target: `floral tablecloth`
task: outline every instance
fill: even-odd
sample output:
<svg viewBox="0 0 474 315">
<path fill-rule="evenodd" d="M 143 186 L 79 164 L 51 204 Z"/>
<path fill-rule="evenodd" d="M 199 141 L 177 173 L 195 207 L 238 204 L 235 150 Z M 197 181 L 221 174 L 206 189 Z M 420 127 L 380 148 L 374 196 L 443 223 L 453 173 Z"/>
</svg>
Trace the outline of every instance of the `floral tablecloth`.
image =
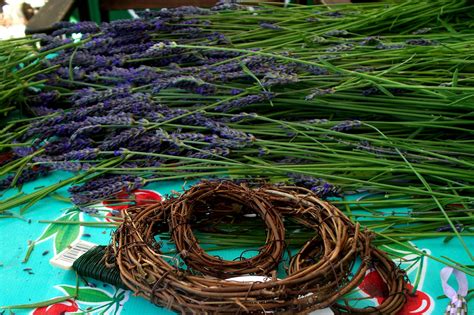
<svg viewBox="0 0 474 315">
<path fill-rule="evenodd" d="M 59 196 L 68 196 L 66 187 L 56 195 L 45 198 L 29 209 L 21 217 L 1 218 L 0 241 L 0 306 L 28 304 L 66 296 L 75 293 L 77 279 L 74 272 L 53 267 L 48 261 L 76 240 L 80 239 L 104 245 L 110 241 L 111 228 L 86 227 L 75 224 L 57 224 L 38 221 L 71 221 L 110 222 L 113 218 L 113 213 L 123 208 L 104 204 L 98 205 L 107 217 L 97 218 L 73 209 L 68 201 L 61 201 Z M 135 296 L 129 291 L 119 289 L 111 285 L 92 280 L 88 284 L 80 281 L 77 300 L 69 300 L 45 307 L 12 310 L 15 314 L 54 315 L 69 313 L 102 314 L 173 314 L 173 312 L 153 305 L 146 300 Z M 416 288 L 416 294 L 410 298 L 401 314 L 443 314 L 449 301 L 445 298 L 440 298 L 443 294 L 439 272 L 444 266 L 436 261 L 410 253 L 402 245 L 385 249 L 404 259 L 396 259 L 407 272 L 412 283 Z M 456 239 L 445 242 L 442 237 L 413 242 L 418 248 L 438 257 L 444 256 L 466 264 L 473 264 Z M 376 304 L 383 300 L 384 283 L 375 271 L 367 272 L 365 280 L 353 294 L 365 298 L 363 303 Z M 142 200 L 160 200 L 172 191 L 183 191 L 183 182 L 168 182 L 150 185 L 144 189 L 133 192 L 138 203 Z M 57 172 L 49 177 L 24 185 L 23 191 L 27 193 L 70 176 L 68 173 Z M 32 241 L 35 245 L 27 262 L 22 262 Z M 14 195 L 19 192 L 12 189 L 1 196 L 0 201 Z M 241 251 L 226 252 L 226 257 L 239 256 Z M 468 277 L 469 287 L 474 288 L 474 277 Z M 468 301 L 469 309 L 474 310 L 474 301 Z M 18 209 L 11 209 L 11 215 L 19 214 Z M 472 245 L 474 238 L 466 238 L 467 243 Z M 456 285 L 451 279 L 450 284 L 456 289 Z"/>
</svg>

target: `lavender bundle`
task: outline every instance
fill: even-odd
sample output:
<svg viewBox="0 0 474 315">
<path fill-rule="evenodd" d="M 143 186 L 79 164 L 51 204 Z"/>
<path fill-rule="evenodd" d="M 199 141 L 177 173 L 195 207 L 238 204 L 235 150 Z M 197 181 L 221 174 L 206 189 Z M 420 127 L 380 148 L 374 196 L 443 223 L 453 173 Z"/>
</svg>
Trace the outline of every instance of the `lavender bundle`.
<svg viewBox="0 0 474 315">
<path fill-rule="evenodd" d="M 465 1 L 438 1 L 396 4 L 388 11 L 385 4 L 342 6 L 337 10 L 317 6 L 281 8 L 266 6 L 251 9 L 220 6 L 213 9 L 181 8 L 148 13 L 143 19 L 110 22 L 99 26 L 89 23 L 63 24 L 50 36 L 41 36 L 42 47 L 59 52 L 55 57 L 41 60 L 41 66 L 54 71 L 34 75 L 45 84 L 42 90 L 28 91 L 27 104 L 38 117 L 10 122 L 11 127 L 0 134 L 0 148 L 14 157 L 0 166 L 0 175 L 11 179 L 6 185 L 13 187 L 31 178 L 29 171 L 39 167 L 45 172 L 60 169 L 76 172 L 77 176 L 29 195 L 19 196 L 0 202 L 0 212 L 22 204 L 28 206 L 58 188 L 72 183 L 85 182 L 70 189 L 72 201 L 81 207 L 155 181 L 209 177 L 230 177 L 250 184 L 254 181 L 288 182 L 306 187 L 324 198 L 364 192 L 369 198 L 349 202 L 366 211 L 365 218 L 386 219 L 383 233 L 403 240 L 432 234 L 439 228 L 448 226 L 447 234 L 456 236 L 465 244 L 454 222 L 461 222 L 469 235 L 473 187 L 472 116 L 472 69 L 468 58 L 474 35 L 468 27 L 472 12 Z M 408 220 L 394 215 L 389 219 L 382 208 L 408 206 L 412 209 Z M 63 42 L 65 34 L 83 33 L 83 40 L 73 47 Z M 399 225 L 407 222 L 412 223 L 401 231 Z M 381 225 L 369 220 L 367 225 Z"/>
</svg>

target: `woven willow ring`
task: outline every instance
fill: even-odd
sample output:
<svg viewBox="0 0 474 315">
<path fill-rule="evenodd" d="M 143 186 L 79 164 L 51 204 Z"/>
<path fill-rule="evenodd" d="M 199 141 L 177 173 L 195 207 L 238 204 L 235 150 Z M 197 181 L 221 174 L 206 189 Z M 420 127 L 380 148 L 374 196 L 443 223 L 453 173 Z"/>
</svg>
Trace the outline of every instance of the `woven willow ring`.
<svg viewBox="0 0 474 315">
<path fill-rule="evenodd" d="M 339 209 L 319 199 L 310 191 L 296 187 L 264 186 L 260 188 L 252 188 L 224 181 L 204 181 L 194 186 L 180 196 L 171 198 L 163 202 L 142 208 L 130 208 L 123 212 L 123 222 L 114 234 L 106 255 L 108 265 L 118 267 L 122 281 L 131 290 L 155 303 L 182 313 L 197 313 L 226 314 L 274 312 L 280 314 L 304 314 L 313 310 L 330 307 L 335 311 L 356 314 L 395 314 L 404 304 L 406 293 L 404 275 L 384 253 L 371 246 L 371 234 L 350 221 Z M 236 218 L 255 214 L 266 223 L 267 234 L 266 242 L 255 257 L 234 261 L 227 261 L 204 252 L 192 231 L 192 225 L 196 222 L 213 224 L 230 217 Z M 357 287 L 369 268 L 375 268 L 387 284 L 388 296 L 379 306 L 360 309 L 336 303 L 346 294 Z M 283 221 L 293 220 L 314 231 L 314 236 L 291 258 L 286 277 L 282 279 L 276 278 L 277 268 L 285 250 L 285 229 Z M 169 232 L 182 261 L 187 265 L 181 268 L 177 258 L 164 255 L 155 236 L 164 232 Z M 268 277 L 267 281 L 257 282 L 242 282 L 226 280 L 233 275 L 260 275 Z M 355 269 L 357 260 L 362 261 Z"/>
</svg>

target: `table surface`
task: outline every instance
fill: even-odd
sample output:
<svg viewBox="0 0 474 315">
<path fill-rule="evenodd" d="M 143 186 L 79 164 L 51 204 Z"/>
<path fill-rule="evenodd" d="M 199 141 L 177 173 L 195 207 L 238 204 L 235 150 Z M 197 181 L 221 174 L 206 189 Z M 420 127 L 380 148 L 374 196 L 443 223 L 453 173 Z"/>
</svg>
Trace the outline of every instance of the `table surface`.
<svg viewBox="0 0 474 315">
<path fill-rule="evenodd" d="M 9 218 L 1 220 L 0 247 L 0 306 L 28 304 L 66 296 L 75 290 L 76 276 L 74 272 L 60 269 L 52 266 L 49 261 L 55 254 L 60 252 L 75 240 L 81 239 L 103 245 L 110 241 L 111 228 L 85 227 L 76 224 L 64 225 L 42 223 L 38 220 L 58 220 L 104 222 L 108 219 L 94 218 L 82 212 L 66 212 L 72 208 L 70 203 L 50 196 L 40 201 L 24 213 L 23 218 Z M 170 311 L 153 305 L 143 298 L 134 296 L 131 292 L 116 288 L 110 285 L 93 280 L 88 286 L 81 280 L 79 298 L 75 301 L 68 301 L 47 307 L 23 310 L 14 310 L 15 314 L 54 315 L 66 312 L 86 312 L 92 314 L 175 314 Z M 444 265 L 428 258 L 414 255 L 402 247 L 396 248 L 392 247 L 404 260 L 395 260 L 406 270 L 412 283 L 418 281 L 417 294 L 410 298 L 403 314 L 443 314 L 449 301 L 445 298 L 439 298 L 443 293 L 439 274 Z M 445 244 L 443 238 L 432 238 L 413 242 L 419 248 L 436 257 L 446 256 L 462 263 L 473 264 L 455 237 Z M 159 199 L 172 191 L 183 191 L 183 182 L 167 182 L 147 186 L 143 189 L 135 192 L 135 195 L 143 194 L 150 198 Z M 47 177 L 25 185 L 22 190 L 27 193 L 46 185 L 55 183 L 71 174 L 64 172 L 56 172 Z M 224 259 L 231 259 L 240 255 L 240 250 L 218 252 Z M 22 263 L 30 241 L 35 241 L 35 246 L 27 263 Z M 0 196 L 1 201 L 19 192 L 12 189 Z M 377 280 L 370 272 L 365 278 L 377 287 Z M 368 297 L 367 293 L 359 289 L 352 294 L 361 297 Z M 103 213 L 109 213 L 112 209 L 104 204 L 99 205 Z M 57 193 L 63 196 L 68 196 L 66 186 Z M 363 303 L 376 304 L 378 299 L 365 299 Z M 474 288 L 474 277 L 468 277 L 469 287 Z M 472 247 L 474 237 L 464 239 Z M 474 309 L 474 301 L 470 300 L 468 304 L 469 309 Z M 452 278 L 450 284 L 456 289 L 456 285 Z M 18 214 L 17 208 L 10 211 Z"/>
</svg>

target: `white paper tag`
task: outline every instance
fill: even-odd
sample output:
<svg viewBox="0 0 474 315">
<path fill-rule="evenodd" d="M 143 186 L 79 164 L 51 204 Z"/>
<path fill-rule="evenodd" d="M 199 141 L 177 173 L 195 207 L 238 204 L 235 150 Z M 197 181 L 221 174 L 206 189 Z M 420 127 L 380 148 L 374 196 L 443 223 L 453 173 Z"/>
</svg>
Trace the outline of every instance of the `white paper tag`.
<svg viewBox="0 0 474 315">
<path fill-rule="evenodd" d="M 99 245 L 94 243 L 82 240 L 77 240 L 70 245 L 64 250 L 56 255 L 50 260 L 50 264 L 56 267 L 67 270 L 71 269 L 74 262 L 82 255 L 91 249 Z"/>
<path fill-rule="evenodd" d="M 266 282 L 272 280 L 272 278 L 271 277 L 259 276 L 253 276 L 247 275 L 245 276 L 240 276 L 226 279 L 226 281 L 246 282 L 250 283 L 257 282 Z M 309 315 L 334 315 L 334 313 L 330 308 L 326 308 L 324 309 L 316 310 L 308 314 Z M 264 312 L 267 314 L 272 314 L 275 312 L 269 311 Z M 304 296 L 312 295 L 312 293 L 310 293 Z M 281 280 L 279 279 L 277 278 L 277 280 Z"/>
</svg>

